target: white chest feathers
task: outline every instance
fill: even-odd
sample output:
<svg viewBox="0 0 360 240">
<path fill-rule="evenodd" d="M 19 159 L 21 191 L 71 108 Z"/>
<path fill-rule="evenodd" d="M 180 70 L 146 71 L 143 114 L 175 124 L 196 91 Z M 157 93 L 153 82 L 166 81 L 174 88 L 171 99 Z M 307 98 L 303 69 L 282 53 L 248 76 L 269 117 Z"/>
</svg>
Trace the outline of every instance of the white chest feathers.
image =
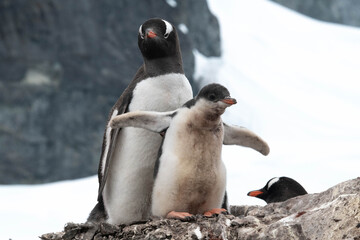
<svg viewBox="0 0 360 240">
<path fill-rule="evenodd" d="M 160 135 L 143 129 L 133 128 L 122 128 L 117 139 L 108 177 L 103 194 L 105 208 L 108 215 L 108 222 L 115 224 L 128 223 L 149 218 L 151 203 L 151 195 L 153 184 L 153 168 L 157 157 L 157 153 L 162 139 Z M 137 110 L 156 111 L 160 112 L 174 110 L 180 107 L 187 101 L 192 98 L 192 89 L 186 77 L 182 74 L 169 74 L 161 76 L 145 79 L 139 83 L 135 87 L 129 109 L 130 112 Z"/>
<path fill-rule="evenodd" d="M 183 105 L 187 101 L 193 97 L 192 89 L 189 82 L 185 76 L 181 74 L 172 73 L 156 77 L 149 78 L 138 83 L 136 87 L 133 92 L 133 95 L 131 103 L 129 107 L 130 111 L 140 110 L 155 111 L 169 111 L 174 110 Z"/>
</svg>

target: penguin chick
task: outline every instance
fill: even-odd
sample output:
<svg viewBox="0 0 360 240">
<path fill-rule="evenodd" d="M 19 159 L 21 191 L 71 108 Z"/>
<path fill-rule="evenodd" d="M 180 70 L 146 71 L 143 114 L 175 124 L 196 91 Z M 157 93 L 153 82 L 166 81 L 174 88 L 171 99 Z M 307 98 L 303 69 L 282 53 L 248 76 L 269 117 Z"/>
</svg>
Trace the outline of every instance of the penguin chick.
<svg viewBox="0 0 360 240">
<path fill-rule="evenodd" d="M 261 189 L 250 192 L 246 195 L 259 198 L 267 202 L 265 203 L 281 202 L 297 196 L 307 194 L 306 190 L 295 180 L 287 177 L 274 177 L 268 181 L 266 185 Z"/>
<path fill-rule="evenodd" d="M 211 84 L 204 87 L 195 98 L 185 103 L 183 107 L 175 111 L 162 113 L 156 112 L 134 112 L 114 117 L 111 122 L 111 127 L 115 128 L 122 127 L 140 127 L 156 132 L 162 132 L 167 129 L 155 168 L 155 181 L 152 196 L 152 214 L 155 216 L 184 219 L 188 219 L 193 214 L 202 214 L 209 216 L 226 211 L 220 208 L 225 194 L 226 176 L 225 166 L 221 158 L 222 144 L 235 144 L 252 148 L 264 154 L 268 154 L 268 146 L 262 139 L 250 131 L 243 128 L 223 124 L 221 117 L 226 108 L 236 103 L 235 99 L 230 97 L 228 90 L 219 84 Z"/>
</svg>

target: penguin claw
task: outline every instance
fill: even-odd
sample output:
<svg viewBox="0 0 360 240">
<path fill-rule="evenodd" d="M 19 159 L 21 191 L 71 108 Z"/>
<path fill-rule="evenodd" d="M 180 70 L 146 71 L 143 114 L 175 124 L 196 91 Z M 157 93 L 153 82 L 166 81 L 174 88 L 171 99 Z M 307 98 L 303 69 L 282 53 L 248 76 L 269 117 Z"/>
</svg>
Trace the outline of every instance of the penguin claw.
<svg viewBox="0 0 360 240">
<path fill-rule="evenodd" d="M 195 217 L 195 216 L 187 212 L 180 212 L 172 211 L 168 213 L 166 217 L 168 218 L 181 220 L 184 221 L 190 221 L 194 219 Z"/>
<path fill-rule="evenodd" d="M 185 219 L 179 219 L 182 221 L 187 222 L 194 221 L 196 219 L 195 215 L 193 215 L 185 217 Z"/>
<path fill-rule="evenodd" d="M 227 212 L 227 210 L 223 208 L 216 208 L 212 209 L 208 211 L 203 214 L 206 217 L 212 217 L 213 215 L 222 214 L 226 214 Z"/>
</svg>

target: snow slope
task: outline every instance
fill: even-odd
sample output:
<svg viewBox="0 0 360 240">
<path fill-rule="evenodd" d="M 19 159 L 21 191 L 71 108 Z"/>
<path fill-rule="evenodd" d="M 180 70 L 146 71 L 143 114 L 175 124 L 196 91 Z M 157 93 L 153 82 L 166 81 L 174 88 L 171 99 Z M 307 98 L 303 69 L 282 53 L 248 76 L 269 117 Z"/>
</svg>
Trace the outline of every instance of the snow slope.
<svg viewBox="0 0 360 240">
<path fill-rule="evenodd" d="M 226 6 L 222 0 L 209 0 L 212 11 L 220 20 L 223 54 L 222 58 L 205 58 L 196 52 L 196 77 L 204 83 L 217 81 L 228 87 L 232 96 L 238 100 L 238 104 L 229 108 L 223 119 L 227 122 L 243 126 L 254 131 L 269 143 L 271 150 L 270 155 L 265 157 L 251 149 L 234 146 L 224 146 L 223 156 L 228 172 L 228 191 L 231 204 L 264 204 L 265 202 L 246 196 L 248 191 L 263 187 L 269 178 L 277 176 L 287 176 L 296 179 L 311 193 L 322 191 L 340 182 L 359 176 L 360 162 L 360 92 L 358 84 L 360 77 L 360 29 L 325 23 L 309 19 L 266 0 L 236 0 L 228 1 Z M 95 203 L 97 190 L 97 177 L 35 186 L 0 186 L 0 239 L 35 239 L 43 233 L 62 230 L 65 222 L 84 222 Z"/>
<path fill-rule="evenodd" d="M 245 196 L 248 191 L 263 187 L 270 178 L 277 176 L 285 176 L 292 177 L 303 185 L 308 192 L 317 192 L 322 191 L 342 181 L 359 176 L 360 162 L 360 92 L 359 84 L 360 76 L 360 29 L 325 23 L 308 18 L 268 1 L 259 0 L 245 1 L 232 1 L 227 6 L 218 0 L 209 0 L 210 8 L 220 21 L 223 50 L 222 59 L 206 59 L 197 53 L 198 75 L 205 79 L 222 83 L 230 90 L 231 95 L 238 100 L 238 104 L 228 109 L 224 120 L 230 123 L 244 126 L 256 132 L 268 142 L 271 150 L 269 156 L 264 157 L 254 151 L 238 147 L 225 147 L 223 156 L 228 170 L 228 187 L 231 204 L 264 204 L 263 201 Z M 203 75 L 209 71 L 209 76 Z"/>
<path fill-rule="evenodd" d="M 24 240 L 39 239 L 38 236 L 50 232 L 57 232 L 62 231 L 66 222 L 85 222 L 88 215 L 91 210 L 95 205 L 97 197 L 97 177 L 84 178 L 84 179 L 69 181 L 64 181 L 55 183 L 31 186 L 27 185 L 9 186 L 0 186 L 0 239 L 4 240 L 8 239 L 17 240 L 23 239 Z"/>
</svg>

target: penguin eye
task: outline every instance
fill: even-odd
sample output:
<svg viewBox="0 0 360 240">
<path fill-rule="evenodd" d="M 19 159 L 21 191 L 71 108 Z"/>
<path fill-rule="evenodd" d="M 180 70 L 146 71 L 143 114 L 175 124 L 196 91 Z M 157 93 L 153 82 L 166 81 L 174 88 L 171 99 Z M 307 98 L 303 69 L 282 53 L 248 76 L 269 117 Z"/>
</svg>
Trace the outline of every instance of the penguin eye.
<svg viewBox="0 0 360 240">
<path fill-rule="evenodd" d="M 142 25 L 140 25 L 139 30 L 139 34 L 142 39 L 144 39 L 144 34 L 142 32 Z"/>
<path fill-rule="evenodd" d="M 169 37 L 170 33 L 165 33 L 164 36 L 165 40 L 166 39 Z"/>
<path fill-rule="evenodd" d="M 209 96 L 209 100 L 214 101 L 216 98 L 215 94 L 210 94 Z"/>
</svg>

